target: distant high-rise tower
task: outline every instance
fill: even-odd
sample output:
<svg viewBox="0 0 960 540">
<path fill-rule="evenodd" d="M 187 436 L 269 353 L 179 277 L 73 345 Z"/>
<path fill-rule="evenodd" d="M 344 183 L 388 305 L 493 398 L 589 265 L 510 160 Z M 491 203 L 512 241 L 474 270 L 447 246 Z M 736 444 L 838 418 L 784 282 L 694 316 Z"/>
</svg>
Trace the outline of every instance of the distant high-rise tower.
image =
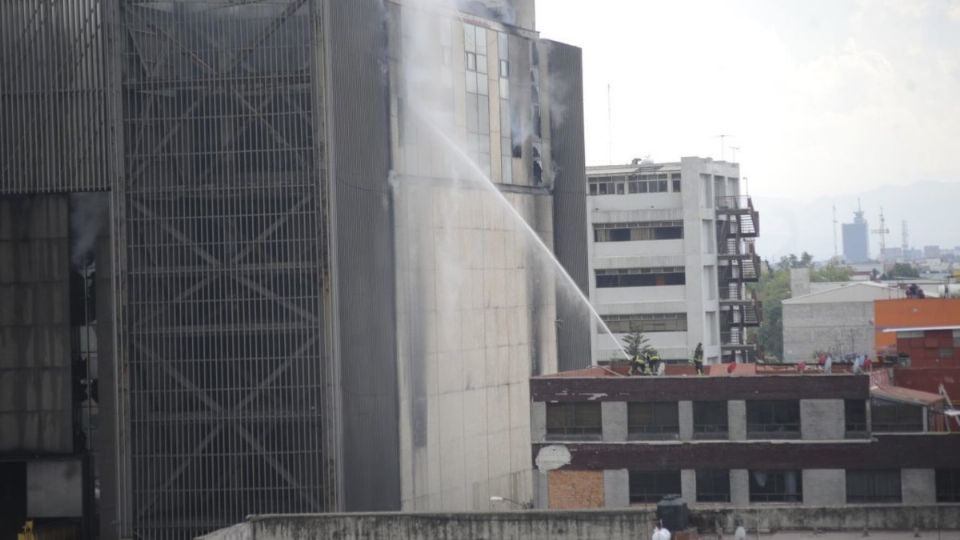
<svg viewBox="0 0 960 540">
<path fill-rule="evenodd" d="M 849 263 L 861 263 L 869 260 L 868 239 L 868 225 L 858 201 L 858 209 L 854 214 L 854 218 L 853 223 L 844 223 L 842 227 L 843 253 L 845 261 Z"/>
</svg>

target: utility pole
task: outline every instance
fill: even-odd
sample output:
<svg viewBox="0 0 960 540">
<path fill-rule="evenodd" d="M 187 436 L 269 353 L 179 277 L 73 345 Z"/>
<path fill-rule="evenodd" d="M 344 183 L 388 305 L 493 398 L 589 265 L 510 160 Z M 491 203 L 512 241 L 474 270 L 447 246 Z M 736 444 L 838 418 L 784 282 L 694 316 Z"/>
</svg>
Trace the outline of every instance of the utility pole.
<svg viewBox="0 0 960 540">
<path fill-rule="evenodd" d="M 902 247 L 903 256 L 906 257 L 906 254 L 909 248 L 909 244 L 908 225 L 906 220 L 902 220 L 902 232 L 901 230 L 902 237 L 902 242 L 901 249 Z"/>
<path fill-rule="evenodd" d="M 837 233 L 838 229 L 838 222 L 836 214 L 836 207 L 834 204 L 832 208 L 833 212 L 833 217 L 832 221 L 833 225 L 833 234 L 834 256 L 835 258 L 839 256 L 838 249 L 838 237 Z"/>
<path fill-rule="evenodd" d="M 882 260 L 884 256 L 885 248 L 885 236 L 890 233 L 890 230 L 886 228 L 884 216 L 882 206 L 880 209 L 880 228 L 870 231 L 880 236 L 880 259 Z"/>
</svg>

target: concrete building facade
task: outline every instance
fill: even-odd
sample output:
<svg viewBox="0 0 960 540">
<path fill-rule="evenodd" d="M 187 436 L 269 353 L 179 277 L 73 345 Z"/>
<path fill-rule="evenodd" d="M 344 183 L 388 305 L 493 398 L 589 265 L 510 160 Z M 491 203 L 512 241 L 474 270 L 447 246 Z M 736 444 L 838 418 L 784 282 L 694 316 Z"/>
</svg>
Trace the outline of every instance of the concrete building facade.
<svg viewBox="0 0 960 540">
<path fill-rule="evenodd" d="M 807 276 L 792 281 L 794 296 L 783 301 L 783 326 L 784 362 L 812 361 L 818 352 L 830 353 L 836 358 L 841 358 L 848 354 L 875 354 L 875 301 L 904 298 L 903 290 L 895 286 L 867 281 L 856 281 L 832 284 L 828 289 L 818 287 L 816 291 L 798 295 L 798 291 L 810 291 L 809 274 L 805 268 L 793 273 Z"/>
<path fill-rule="evenodd" d="M 535 377 L 531 380 L 533 453 L 538 470 L 538 508 L 622 508 L 657 504 L 665 495 L 678 494 L 691 506 L 729 505 L 741 507 L 775 504 L 821 507 L 882 503 L 907 505 L 957 501 L 952 482 L 960 471 L 952 455 L 960 446 L 960 435 L 932 431 L 945 419 L 927 407 L 942 407 L 940 396 L 880 385 L 872 392 L 868 375 L 789 375 L 758 370 L 756 375 L 689 377 L 634 377 L 595 368 L 556 376 Z"/>
<path fill-rule="evenodd" d="M 674 163 L 653 163 L 636 160 L 630 165 L 588 167 L 591 271 L 590 290 L 592 300 L 618 342 L 630 331 L 641 330 L 665 361 L 689 361 L 698 343 L 703 344 L 705 362 L 747 358 L 750 347 L 745 338 L 745 327 L 759 323 L 757 305 L 742 284 L 758 278 L 759 262 L 753 251 L 753 240 L 758 232 L 758 217 L 749 199 L 741 197 L 739 164 L 692 157 Z M 610 360 L 618 355 L 617 345 L 599 328 L 594 338 L 593 361 Z"/>
<path fill-rule="evenodd" d="M 533 496 L 529 459 L 528 377 L 589 362 L 589 324 L 559 296 L 553 270 L 537 255 L 517 216 L 556 254 L 582 292 L 588 290 L 580 51 L 537 37 L 532 0 L 473 2 L 454 12 L 447 3 L 295 0 L 236 2 L 84 0 L 59 4 L 5 3 L 0 7 L 0 37 L 26 40 L 3 48 L 0 148 L 0 333 L 0 367 L 4 372 L 0 415 L 1 467 L 14 498 L 27 492 L 37 460 L 69 457 L 77 463 L 85 526 L 99 513 L 101 537 L 184 538 L 214 529 L 253 513 L 345 511 L 489 509 L 491 494 L 527 501 Z M 97 297 L 94 338 L 71 338 L 74 326 L 92 327 L 90 316 L 70 324 L 74 253 L 99 287 L 76 289 Z M 13 504 L 2 509 L 3 525 L 20 526 L 34 511 Z M 85 437 L 83 411 L 97 406 L 100 420 Z M 97 193 L 104 203 L 73 205 L 73 194 Z M 556 319 L 569 322 L 558 337 Z"/>
</svg>

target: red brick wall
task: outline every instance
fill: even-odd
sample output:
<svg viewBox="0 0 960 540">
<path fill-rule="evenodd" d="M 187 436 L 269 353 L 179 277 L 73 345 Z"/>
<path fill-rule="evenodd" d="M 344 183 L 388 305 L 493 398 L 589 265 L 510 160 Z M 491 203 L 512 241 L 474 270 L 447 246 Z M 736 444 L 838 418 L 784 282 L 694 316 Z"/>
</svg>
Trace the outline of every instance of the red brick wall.
<svg viewBox="0 0 960 540">
<path fill-rule="evenodd" d="M 548 497 L 550 509 L 575 509 L 602 508 L 604 504 L 604 484 L 603 471 L 575 470 L 553 470 L 548 473 Z"/>
<path fill-rule="evenodd" d="M 960 347 L 956 347 L 954 338 L 951 330 L 942 331 L 927 331 L 922 338 L 897 338 L 897 353 L 910 355 L 911 360 L 911 367 L 920 368 L 955 367 L 960 367 Z"/>
</svg>

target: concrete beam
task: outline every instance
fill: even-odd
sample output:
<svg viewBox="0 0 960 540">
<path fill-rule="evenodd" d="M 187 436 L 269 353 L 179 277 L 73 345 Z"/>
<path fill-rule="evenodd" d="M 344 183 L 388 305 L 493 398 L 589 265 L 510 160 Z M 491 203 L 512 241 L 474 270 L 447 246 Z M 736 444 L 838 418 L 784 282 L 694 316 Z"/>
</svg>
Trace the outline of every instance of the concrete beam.
<svg viewBox="0 0 960 540">
<path fill-rule="evenodd" d="M 681 470 L 681 496 L 689 505 L 696 502 L 696 471 L 691 469 Z"/>
<path fill-rule="evenodd" d="M 604 470 L 604 496 L 605 508 L 611 509 L 620 508 L 627 508 L 630 506 L 629 493 L 629 472 L 625 469 L 616 469 L 614 470 Z"/>
<path fill-rule="evenodd" d="M 681 441 L 688 441 L 693 440 L 693 401 L 679 401 L 679 437 Z"/>
<path fill-rule="evenodd" d="M 749 472 L 744 469 L 735 469 L 730 471 L 730 486 L 731 504 L 736 507 L 749 506 Z"/>
<path fill-rule="evenodd" d="M 530 425 L 531 435 L 531 440 L 534 442 L 542 442 L 546 441 L 546 402 L 532 402 L 530 407 L 531 421 Z"/>
</svg>

